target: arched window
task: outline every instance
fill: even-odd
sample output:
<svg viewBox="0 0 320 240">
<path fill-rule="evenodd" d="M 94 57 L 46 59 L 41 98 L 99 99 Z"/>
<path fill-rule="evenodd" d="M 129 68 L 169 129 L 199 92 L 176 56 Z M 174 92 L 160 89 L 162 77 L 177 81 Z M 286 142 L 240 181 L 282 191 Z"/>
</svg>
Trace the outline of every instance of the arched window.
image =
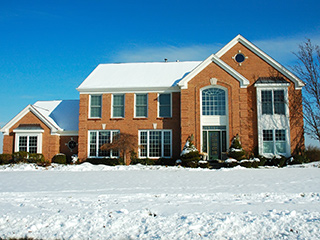
<svg viewBox="0 0 320 240">
<path fill-rule="evenodd" d="M 210 88 L 202 91 L 202 115 L 208 116 L 217 115 L 226 115 L 226 108 L 225 91 L 221 89 L 217 88 Z"/>
</svg>

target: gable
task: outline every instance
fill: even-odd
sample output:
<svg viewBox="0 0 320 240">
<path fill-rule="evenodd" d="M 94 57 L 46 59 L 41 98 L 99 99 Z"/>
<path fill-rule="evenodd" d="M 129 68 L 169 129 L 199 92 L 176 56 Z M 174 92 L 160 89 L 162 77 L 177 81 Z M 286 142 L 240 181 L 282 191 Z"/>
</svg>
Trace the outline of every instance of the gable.
<svg viewBox="0 0 320 240">
<path fill-rule="evenodd" d="M 243 75 L 252 81 L 256 80 L 259 77 L 269 77 L 267 76 L 276 77 L 280 75 L 285 77 L 294 83 L 296 89 L 301 89 L 304 85 L 304 83 L 292 73 L 276 61 L 253 44 L 240 35 L 238 35 L 220 50 L 215 55 L 220 58 L 230 66 Z M 247 57 L 244 62 L 240 65 L 234 59 L 234 57 L 239 51 Z"/>
</svg>

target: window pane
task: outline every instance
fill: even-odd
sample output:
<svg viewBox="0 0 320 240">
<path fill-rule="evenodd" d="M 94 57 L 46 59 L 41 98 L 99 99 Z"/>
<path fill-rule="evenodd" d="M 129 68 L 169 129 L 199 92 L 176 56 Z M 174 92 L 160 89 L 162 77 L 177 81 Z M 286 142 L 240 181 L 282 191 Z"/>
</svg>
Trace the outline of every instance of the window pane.
<svg viewBox="0 0 320 240">
<path fill-rule="evenodd" d="M 116 140 L 120 137 L 120 132 L 118 131 L 112 131 L 112 142 Z M 119 150 L 111 150 L 111 157 L 119 157 Z"/>
<path fill-rule="evenodd" d="M 97 133 L 95 132 L 90 132 L 90 138 L 89 142 L 90 140 L 89 146 L 90 144 L 89 156 L 96 156 L 96 139 Z"/>
<path fill-rule="evenodd" d="M 284 90 L 275 90 L 274 93 L 274 108 L 275 114 L 285 114 L 285 107 L 284 94 Z"/>
<path fill-rule="evenodd" d="M 30 136 L 29 139 L 29 152 L 32 153 L 37 153 L 37 136 Z"/>
<path fill-rule="evenodd" d="M 149 156 L 152 157 L 161 157 L 161 131 L 150 131 L 149 134 L 149 148 L 150 146 L 149 152 Z"/>
<path fill-rule="evenodd" d="M 276 141 L 286 141 L 285 134 L 285 130 L 275 130 L 275 135 Z"/>
<path fill-rule="evenodd" d="M 163 145 L 164 151 L 164 157 L 170 157 L 171 155 L 171 132 L 167 131 L 165 131 L 163 132 L 163 136 L 164 140 L 163 138 L 164 147 Z"/>
<path fill-rule="evenodd" d="M 266 153 L 274 153 L 273 144 L 273 142 L 264 142 L 263 145 L 263 152 Z"/>
<path fill-rule="evenodd" d="M 27 136 L 20 136 L 19 139 L 19 151 L 22 151 L 27 152 Z"/>
<path fill-rule="evenodd" d="M 159 117 L 171 117 L 171 94 L 159 94 Z"/>
<path fill-rule="evenodd" d="M 140 132 L 140 157 L 147 157 L 147 133 L 145 130 L 144 132 Z"/>
<path fill-rule="evenodd" d="M 216 88 L 211 88 L 203 91 L 202 92 L 202 114 L 207 116 L 218 115 L 226 115 L 226 103 L 225 99 L 226 95 L 224 90 Z"/>
<path fill-rule="evenodd" d="M 279 153 L 286 153 L 286 142 L 276 142 L 276 152 Z"/>
<path fill-rule="evenodd" d="M 90 117 L 99 117 L 100 119 L 101 115 L 101 103 L 102 99 L 101 96 L 91 96 L 91 102 L 90 113 Z"/>
<path fill-rule="evenodd" d="M 263 130 L 263 141 L 273 141 L 273 130 Z"/>
<path fill-rule="evenodd" d="M 207 131 L 203 131 L 202 133 L 203 135 L 202 150 L 203 152 L 207 153 Z"/>
<path fill-rule="evenodd" d="M 110 151 L 105 151 L 101 150 L 102 145 L 104 145 L 106 143 L 110 143 L 110 132 L 108 131 L 100 131 L 99 134 L 99 151 L 98 156 L 105 156 L 109 157 L 110 155 Z"/>
<path fill-rule="evenodd" d="M 143 105 L 141 106 L 147 105 L 147 94 L 136 94 L 136 105 L 138 106 Z"/>
<path fill-rule="evenodd" d="M 261 92 L 262 109 L 262 114 L 273 114 L 272 107 L 272 91 L 266 90 L 262 91 Z"/>
<path fill-rule="evenodd" d="M 113 95 L 113 117 L 124 117 L 124 95 L 122 94 L 120 95 Z"/>
</svg>

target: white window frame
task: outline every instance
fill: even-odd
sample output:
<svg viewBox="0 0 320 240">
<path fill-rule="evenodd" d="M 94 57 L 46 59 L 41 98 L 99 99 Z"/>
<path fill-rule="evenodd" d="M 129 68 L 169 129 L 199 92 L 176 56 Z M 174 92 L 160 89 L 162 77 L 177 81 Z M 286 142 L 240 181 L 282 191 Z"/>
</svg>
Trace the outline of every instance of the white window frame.
<svg viewBox="0 0 320 240">
<path fill-rule="evenodd" d="M 139 158 L 148 158 L 152 159 L 165 158 L 171 158 L 172 156 L 172 130 L 170 129 L 158 129 L 160 130 L 154 129 L 145 129 L 143 130 L 139 130 L 138 133 L 138 142 L 139 146 L 140 146 L 140 141 L 141 132 L 147 132 L 147 156 L 141 156 L 141 151 L 140 147 L 139 148 L 138 153 L 139 151 Z M 150 137 L 149 139 L 150 133 L 151 131 L 155 131 L 162 132 L 161 137 L 161 156 L 157 157 L 150 157 L 150 148 L 149 143 Z M 164 132 L 170 132 L 170 156 L 164 156 Z"/>
<path fill-rule="evenodd" d="M 272 131 L 272 141 L 264 141 L 263 139 L 262 147 L 262 150 L 264 155 L 268 154 L 277 155 L 286 155 L 288 151 L 288 147 L 289 147 L 287 143 L 287 138 L 288 138 L 287 134 L 287 130 L 285 129 L 263 129 L 264 132 L 264 130 L 268 130 Z M 273 146 L 273 152 L 271 153 L 265 153 L 264 150 L 263 143 L 265 142 L 272 142 Z M 277 130 L 281 130 L 284 131 L 285 135 L 285 140 L 283 141 L 277 141 L 276 138 L 276 132 Z M 285 143 L 286 152 L 277 152 L 276 144 L 281 142 L 284 143 Z M 262 135 L 262 140 L 263 138 L 263 136 Z"/>
<path fill-rule="evenodd" d="M 23 130 L 18 130 L 13 130 L 14 134 L 15 132 L 15 152 L 19 152 L 19 141 L 20 137 L 27 137 L 27 152 L 29 152 L 29 138 L 32 137 L 37 137 L 37 153 L 41 154 L 42 152 L 42 132 L 43 134 L 44 130 L 28 130 L 30 131 Z"/>
<path fill-rule="evenodd" d="M 137 118 L 148 118 L 148 96 L 149 98 L 148 93 L 135 93 L 134 96 L 134 117 Z M 146 111 L 146 116 L 137 116 L 137 115 L 136 112 L 137 114 L 136 107 L 137 109 L 136 100 L 136 96 L 139 95 L 145 95 L 147 96 Z"/>
<path fill-rule="evenodd" d="M 119 158 L 119 156 L 113 156 L 112 154 L 112 150 L 110 150 L 110 157 L 106 156 L 98 156 L 99 154 L 99 132 L 110 132 L 110 142 L 112 142 L 114 132 L 118 132 L 116 133 L 120 134 L 120 130 L 89 130 L 88 133 L 88 145 L 87 150 L 88 148 L 87 154 L 88 158 Z M 90 156 L 90 133 L 92 132 L 96 132 L 96 155 L 94 156 Z"/>
<path fill-rule="evenodd" d="M 291 149 L 290 126 L 289 116 L 288 88 L 289 84 L 274 84 L 270 85 L 260 84 L 256 86 L 257 106 L 257 113 L 258 135 L 258 148 L 259 154 L 264 155 L 269 158 L 271 154 L 265 154 L 263 150 L 263 130 L 273 130 L 271 129 L 281 130 L 285 129 L 286 139 L 286 153 L 282 153 L 283 156 L 289 157 L 291 153 Z M 262 114 L 262 97 L 261 91 L 268 90 L 274 91 L 277 90 L 284 90 L 285 114 Z"/>
<path fill-rule="evenodd" d="M 158 104 L 158 108 L 157 106 L 158 110 L 158 115 L 157 113 L 158 118 L 172 118 L 172 93 L 164 92 L 162 93 L 158 93 L 157 99 L 158 101 L 157 100 Z M 162 94 L 169 94 L 170 96 L 170 116 L 164 116 L 166 117 L 160 116 L 160 95 Z"/>
<path fill-rule="evenodd" d="M 89 109 L 88 114 L 89 112 L 89 117 L 87 118 L 92 119 L 101 119 L 102 117 L 102 95 L 98 94 L 91 94 L 93 95 L 89 95 Z M 100 113 L 100 117 L 92 117 L 91 114 L 91 97 L 93 96 L 100 96 L 101 100 Z"/>
<path fill-rule="evenodd" d="M 111 97 L 111 118 L 113 118 L 120 119 L 125 118 L 125 99 L 126 97 L 124 93 L 120 93 L 116 94 L 112 94 Z M 123 117 L 115 117 L 114 114 L 114 96 L 116 95 L 122 95 L 124 99 L 123 110 Z"/>
</svg>

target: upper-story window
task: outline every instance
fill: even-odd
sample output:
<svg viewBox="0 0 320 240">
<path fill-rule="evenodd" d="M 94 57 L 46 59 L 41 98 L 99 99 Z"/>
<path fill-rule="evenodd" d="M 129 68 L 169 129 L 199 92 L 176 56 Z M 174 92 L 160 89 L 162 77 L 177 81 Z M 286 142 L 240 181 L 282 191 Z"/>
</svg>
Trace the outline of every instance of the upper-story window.
<svg viewBox="0 0 320 240">
<path fill-rule="evenodd" d="M 148 115 L 148 111 L 147 113 L 148 107 L 148 103 L 147 105 L 148 99 L 148 95 L 146 94 L 136 94 L 135 97 L 135 117 L 139 117 L 146 118 Z"/>
<path fill-rule="evenodd" d="M 202 115 L 206 116 L 219 115 L 226 115 L 226 95 L 224 90 L 219 88 L 210 88 L 202 91 Z"/>
<path fill-rule="evenodd" d="M 101 118 L 101 114 L 102 100 L 102 96 L 100 95 L 91 95 L 90 98 L 90 118 Z"/>
<path fill-rule="evenodd" d="M 113 105 L 112 107 L 113 111 L 112 117 L 117 118 L 124 118 L 125 106 L 125 95 L 123 94 L 114 94 L 113 97 Z"/>
<path fill-rule="evenodd" d="M 285 113 L 285 105 L 284 90 L 262 90 L 261 92 L 262 110 L 262 114 L 270 114 L 268 115 L 276 114 L 280 114 L 284 115 Z"/>
<path fill-rule="evenodd" d="M 161 93 L 163 94 L 159 94 L 158 98 L 159 104 L 159 117 L 171 117 L 171 94 Z"/>
</svg>

